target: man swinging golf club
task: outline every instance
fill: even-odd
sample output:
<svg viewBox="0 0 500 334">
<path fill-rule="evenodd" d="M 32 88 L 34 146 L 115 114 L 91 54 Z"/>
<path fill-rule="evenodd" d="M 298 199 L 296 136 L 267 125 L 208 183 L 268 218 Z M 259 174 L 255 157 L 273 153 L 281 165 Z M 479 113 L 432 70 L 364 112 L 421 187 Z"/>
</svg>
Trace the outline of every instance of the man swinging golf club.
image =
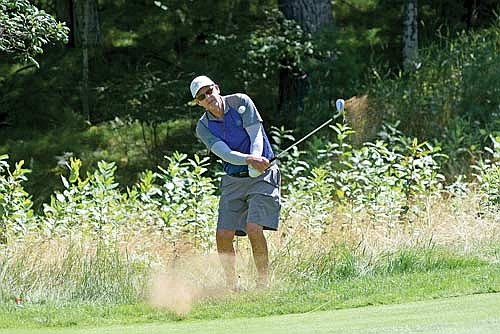
<svg viewBox="0 0 500 334">
<path fill-rule="evenodd" d="M 217 248 L 226 277 L 227 286 L 233 290 L 239 289 L 235 269 L 235 251 L 233 245 L 234 237 L 248 235 L 251 245 L 258 276 L 257 288 L 265 288 L 268 284 L 268 250 L 267 243 L 263 230 L 277 230 L 280 216 L 280 188 L 281 176 L 277 165 L 269 162 L 275 157 L 262 124 L 262 118 L 250 97 L 244 94 L 220 95 L 219 86 L 206 76 L 198 76 L 191 81 L 190 90 L 194 99 L 193 103 L 204 108 L 205 112 L 197 123 L 196 135 L 207 147 L 212 152 L 222 159 L 225 174 L 221 177 L 219 210 L 216 236 Z"/>
</svg>

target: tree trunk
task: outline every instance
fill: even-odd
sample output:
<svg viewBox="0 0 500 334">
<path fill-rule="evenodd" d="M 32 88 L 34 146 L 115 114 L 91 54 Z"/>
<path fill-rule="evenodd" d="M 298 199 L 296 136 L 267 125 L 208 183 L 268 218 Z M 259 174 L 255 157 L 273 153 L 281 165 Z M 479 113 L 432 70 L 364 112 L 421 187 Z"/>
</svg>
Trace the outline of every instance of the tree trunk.
<svg viewBox="0 0 500 334">
<path fill-rule="evenodd" d="M 307 33 L 313 34 L 322 30 L 333 22 L 332 7 L 330 0 L 317 0 L 313 1 L 303 0 L 278 0 L 278 5 L 279 9 L 287 19 L 295 20 L 302 28 Z M 308 91 L 308 84 L 307 73 L 297 73 L 283 67 L 279 73 L 279 101 L 280 123 L 287 123 L 293 126 L 296 119 L 304 110 L 304 98 Z"/>
<path fill-rule="evenodd" d="M 81 89 L 82 109 L 83 115 L 87 121 L 91 120 L 89 89 L 89 51 L 94 47 L 101 46 L 101 38 L 99 21 L 97 0 L 73 0 L 74 22 L 75 39 L 76 45 L 82 48 L 82 78 Z"/>
<path fill-rule="evenodd" d="M 417 59 L 418 55 L 418 32 L 417 9 L 417 0 L 405 0 L 404 6 L 403 49 L 403 68 L 405 72 L 407 72 L 415 69 L 415 63 Z"/>
<path fill-rule="evenodd" d="M 83 115 L 86 121 L 90 122 L 89 89 L 89 64 L 88 47 L 83 45 L 82 50 L 82 82 L 81 89 L 82 109 Z"/>
<path fill-rule="evenodd" d="M 74 22 L 75 38 L 77 46 L 82 46 L 95 47 L 100 46 L 102 42 L 101 39 L 97 0 L 73 0 Z"/>
<path fill-rule="evenodd" d="M 313 34 L 322 30 L 327 25 L 333 23 L 332 9 L 331 0 L 317 0 L 313 1 L 305 0 L 279 0 L 278 4 L 280 11 L 284 14 L 287 19 L 292 19 L 298 22 L 304 31 Z"/>
</svg>

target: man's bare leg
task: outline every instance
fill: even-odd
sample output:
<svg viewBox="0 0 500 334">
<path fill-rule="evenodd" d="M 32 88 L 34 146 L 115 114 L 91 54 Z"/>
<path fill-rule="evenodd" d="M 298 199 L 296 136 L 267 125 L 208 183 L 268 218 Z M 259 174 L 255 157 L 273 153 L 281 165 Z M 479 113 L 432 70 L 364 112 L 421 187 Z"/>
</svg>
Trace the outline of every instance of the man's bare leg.
<svg viewBox="0 0 500 334">
<path fill-rule="evenodd" d="M 226 283 L 229 288 L 234 289 L 236 286 L 236 272 L 235 267 L 236 263 L 235 258 L 235 251 L 233 245 L 233 241 L 235 233 L 235 230 L 220 229 L 216 233 L 216 239 L 218 254 L 226 276 Z"/>
<path fill-rule="evenodd" d="M 253 253 L 254 260 L 256 267 L 258 276 L 257 283 L 258 287 L 266 287 L 268 283 L 268 251 L 267 242 L 265 238 L 262 226 L 254 223 L 247 223 L 247 232 L 251 245 Z"/>
</svg>

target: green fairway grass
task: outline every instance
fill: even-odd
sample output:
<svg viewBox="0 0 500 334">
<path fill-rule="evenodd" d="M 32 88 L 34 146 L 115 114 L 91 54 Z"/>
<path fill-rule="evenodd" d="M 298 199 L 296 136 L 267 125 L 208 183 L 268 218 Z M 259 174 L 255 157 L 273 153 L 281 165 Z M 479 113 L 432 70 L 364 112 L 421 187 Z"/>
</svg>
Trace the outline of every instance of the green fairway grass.
<svg viewBox="0 0 500 334">
<path fill-rule="evenodd" d="M 243 333 L 247 334 L 258 333 L 317 333 L 445 333 L 468 333 L 495 334 L 500 332 L 500 293 L 492 294 L 474 295 L 394 305 L 372 306 L 368 307 L 320 312 L 256 318 L 226 319 L 202 321 L 186 321 L 93 328 L 41 329 L 16 329 L 0 330 L 0 333 L 19 334 L 31 333 L 48 334 L 67 334 L 92 333 L 123 334 L 132 333 L 136 334 L 149 333 L 221 333 Z"/>
</svg>

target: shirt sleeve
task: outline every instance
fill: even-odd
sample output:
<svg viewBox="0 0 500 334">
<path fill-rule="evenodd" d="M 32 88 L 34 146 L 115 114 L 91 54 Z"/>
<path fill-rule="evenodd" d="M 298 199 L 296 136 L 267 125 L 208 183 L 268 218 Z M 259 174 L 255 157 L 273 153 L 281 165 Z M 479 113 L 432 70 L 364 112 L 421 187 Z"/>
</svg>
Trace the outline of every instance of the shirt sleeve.
<svg viewBox="0 0 500 334">
<path fill-rule="evenodd" d="M 254 124 L 245 128 L 249 136 L 250 142 L 250 154 L 253 155 L 258 156 L 262 156 L 264 144 L 264 141 L 262 131 L 262 125 L 259 121 L 259 123 Z"/>
<path fill-rule="evenodd" d="M 211 147 L 211 151 L 223 160 L 231 164 L 236 165 L 247 165 L 246 159 L 248 155 L 237 151 L 231 150 L 227 144 L 220 140 Z"/>
</svg>

